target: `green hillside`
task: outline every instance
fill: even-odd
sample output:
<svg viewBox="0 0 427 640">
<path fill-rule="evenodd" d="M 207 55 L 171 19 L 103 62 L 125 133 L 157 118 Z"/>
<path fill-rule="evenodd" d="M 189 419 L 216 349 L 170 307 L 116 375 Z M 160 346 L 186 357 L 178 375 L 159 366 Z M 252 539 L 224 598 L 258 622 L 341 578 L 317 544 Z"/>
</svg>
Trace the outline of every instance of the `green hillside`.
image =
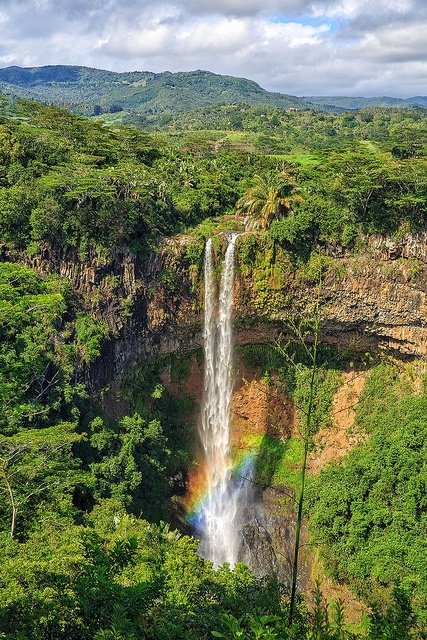
<svg viewBox="0 0 427 640">
<path fill-rule="evenodd" d="M 410 97 L 405 99 L 401 98 L 385 96 L 375 97 L 359 97 L 337 96 L 310 96 L 303 98 L 309 103 L 317 108 L 339 110 L 348 110 L 363 109 L 373 107 L 403 108 L 420 107 L 427 107 L 427 96 L 422 96 Z"/>
<path fill-rule="evenodd" d="M 293 108 L 301 110 L 313 109 L 338 113 L 344 111 L 374 107 L 391 107 L 406 108 L 427 106 L 427 97 L 421 96 L 404 99 L 391 97 L 374 97 L 316 96 L 300 97 L 267 91 L 255 82 L 247 79 L 217 74 L 202 70 L 173 73 L 167 71 L 160 73 L 137 71 L 121 73 L 79 66 L 50 65 L 45 67 L 23 68 L 15 66 L 0 69 L 0 91 L 13 96 L 29 98 L 41 102 L 65 107 L 78 114 L 88 116 L 100 116 L 115 123 L 133 124 L 144 127 L 152 123 L 168 124 L 173 116 L 219 105 L 243 104 L 252 106 L 285 109 Z"/>
<path fill-rule="evenodd" d="M 6 93 L 67 107 L 75 112 L 85 115 L 118 114 L 121 121 L 129 121 L 134 116 L 152 117 L 161 114 L 187 111 L 206 106 L 222 104 L 241 103 L 256 105 L 267 105 L 285 108 L 294 107 L 303 109 L 307 107 L 304 101 L 295 97 L 266 91 L 253 81 L 229 76 L 224 76 L 201 70 L 176 73 L 167 72 L 159 73 L 139 72 L 119 73 L 75 66 L 48 66 L 37 68 L 29 68 L 11 67 L 0 70 L 0 89 Z"/>
</svg>

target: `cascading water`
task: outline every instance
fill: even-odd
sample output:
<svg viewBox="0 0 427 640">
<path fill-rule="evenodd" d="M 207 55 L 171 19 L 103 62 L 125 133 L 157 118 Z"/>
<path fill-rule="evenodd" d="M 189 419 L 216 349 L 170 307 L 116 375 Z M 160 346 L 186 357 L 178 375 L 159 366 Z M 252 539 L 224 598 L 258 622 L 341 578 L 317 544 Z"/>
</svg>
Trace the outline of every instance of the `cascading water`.
<svg viewBox="0 0 427 640">
<path fill-rule="evenodd" d="M 219 290 L 219 303 L 217 303 L 212 242 L 209 238 L 206 244 L 205 253 L 205 309 L 204 342 L 205 362 L 204 395 L 201 420 L 200 434 L 206 460 L 207 494 L 199 515 L 199 533 L 201 540 L 200 554 L 213 561 L 215 567 L 227 561 L 232 567 L 237 562 L 241 543 L 241 529 L 243 511 L 246 501 L 244 497 L 246 482 L 238 476 L 232 474 L 230 455 L 230 408 L 233 384 L 232 373 L 232 316 L 234 273 L 234 252 L 237 234 L 231 234 L 225 254 Z"/>
<path fill-rule="evenodd" d="M 212 241 L 208 240 L 205 247 L 204 270 L 205 277 L 204 298 L 205 307 L 204 328 L 204 353 L 205 357 L 204 392 L 200 424 L 200 438 L 203 446 L 204 460 L 197 473 L 193 476 L 194 484 L 190 484 L 186 504 L 187 520 L 200 539 L 200 555 L 212 561 L 215 567 L 227 562 L 232 567 L 239 561 L 244 561 L 259 577 L 276 574 L 285 582 L 289 577 L 289 566 L 281 560 L 289 555 L 291 536 L 287 527 L 283 536 L 284 525 L 282 517 L 265 508 L 262 487 L 258 488 L 254 478 L 257 455 L 257 449 L 249 450 L 245 447 L 239 448 L 232 461 L 230 447 L 230 415 L 233 385 L 232 365 L 233 353 L 232 317 L 234 278 L 234 254 L 237 234 L 230 234 L 223 262 L 220 283 L 217 287 Z"/>
</svg>

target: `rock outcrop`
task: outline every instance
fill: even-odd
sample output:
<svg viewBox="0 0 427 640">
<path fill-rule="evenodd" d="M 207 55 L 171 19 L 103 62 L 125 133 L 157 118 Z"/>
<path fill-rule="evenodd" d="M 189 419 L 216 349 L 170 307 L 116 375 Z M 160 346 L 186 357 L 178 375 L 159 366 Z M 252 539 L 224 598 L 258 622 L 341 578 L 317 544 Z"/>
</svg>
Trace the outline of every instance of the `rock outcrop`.
<svg viewBox="0 0 427 640">
<path fill-rule="evenodd" d="M 45 247 L 38 255 L 26 259 L 27 263 L 41 273 L 54 272 L 69 280 L 80 304 L 108 326 L 111 335 L 101 357 L 85 374 L 93 389 L 99 389 L 114 380 L 119 381 L 125 372 L 139 361 L 161 353 L 193 349 L 201 346 L 202 310 L 202 261 L 187 256 L 187 246 L 195 241 L 182 236 L 165 241 L 160 251 L 141 258 L 126 249 L 107 259 L 92 253 L 82 260 L 74 249 Z M 323 317 L 322 340 L 356 351 L 378 349 L 390 351 L 400 356 L 420 358 L 427 355 L 427 233 L 394 242 L 387 238 L 371 237 L 364 251 L 352 256 L 340 248 L 327 247 L 324 252 L 330 256 L 324 267 L 324 278 L 320 299 Z M 260 265 L 259 254 L 250 266 L 241 264 L 238 249 L 235 300 L 235 336 L 238 344 L 268 342 L 285 331 L 288 320 L 309 314 L 317 294 L 313 279 L 304 275 L 304 270 L 294 265 L 285 251 L 277 251 Z M 237 243 L 245 244 L 245 233 Z M 199 257 L 204 247 L 199 241 Z"/>
</svg>

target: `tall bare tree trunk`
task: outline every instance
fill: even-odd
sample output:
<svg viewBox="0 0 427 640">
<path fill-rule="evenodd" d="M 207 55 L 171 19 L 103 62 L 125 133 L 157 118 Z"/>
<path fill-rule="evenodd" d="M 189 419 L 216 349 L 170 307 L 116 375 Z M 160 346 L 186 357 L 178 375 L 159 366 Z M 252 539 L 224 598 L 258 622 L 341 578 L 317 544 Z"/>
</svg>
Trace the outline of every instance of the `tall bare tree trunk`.
<svg viewBox="0 0 427 640">
<path fill-rule="evenodd" d="M 303 514 L 303 510 L 307 464 L 307 460 L 312 433 L 312 422 L 314 403 L 315 381 L 317 370 L 317 363 L 320 320 L 318 306 L 319 298 L 317 299 L 316 311 L 314 327 L 313 344 L 311 352 L 311 370 L 309 394 L 302 435 L 304 444 L 303 458 L 300 475 L 301 481 L 298 502 L 293 561 L 292 570 L 292 581 L 288 623 L 292 626 L 294 616 L 296 599 L 300 543 Z M 320 283 L 319 290 L 318 296 L 320 296 Z"/>
</svg>

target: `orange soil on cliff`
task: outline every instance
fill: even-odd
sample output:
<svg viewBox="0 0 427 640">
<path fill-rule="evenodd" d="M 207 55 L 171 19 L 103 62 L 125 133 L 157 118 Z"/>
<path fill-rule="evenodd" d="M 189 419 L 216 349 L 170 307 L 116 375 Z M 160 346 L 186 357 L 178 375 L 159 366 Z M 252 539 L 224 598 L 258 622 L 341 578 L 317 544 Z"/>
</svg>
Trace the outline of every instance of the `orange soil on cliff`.
<svg viewBox="0 0 427 640">
<path fill-rule="evenodd" d="M 280 389 L 273 379 L 273 384 L 268 384 L 259 376 L 259 372 L 247 368 L 243 363 L 239 361 L 237 371 L 237 378 L 233 394 L 231 414 L 232 427 L 231 440 L 232 449 L 246 449 L 248 437 L 268 435 L 278 438 L 289 438 L 294 430 L 295 408 L 292 402 Z"/>
<path fill-rule="evenodd" d="M 309 455 L 308 468 L 309 473 L 317 473 L 331 461 L 336 460 L 347 454 L 355 444 L 361 440 L 361 434 L 353 432 L 357 404 L 364 387 L 368 372 L 364 371 L 349 371 L 344 373 L 344 379 L 334 396 L 331 411 L 331 425 L 320 430 L 315 437 L 316 449 Z M 346 622 L 358 622 L 362 614 L 367 610 L 366 606 L 357 599 L 346 586 L 335 582 L 326 576 L 320 559 L 316 556 L 312 561 L 311 578 L 311 584 L 308 588 L 313 588 L 315 581 L 319 582 L 320 589 L 326 602 L 341 600 L 344 603 Z"/>
<path fill-rule="evenodd" d="M 315 450 L 309 455 L 308 472 L 319 472 L 326 464 L 347 454 L 360 439 L 360 435 L 353 433 L 354 420 L 358 401 L 363 390 L 367 375 L 367 371 L 348 371 L 343 374 L 344 379 L 334 396 L 331 411 L 331 425 L 320 430 L 315 437 Z"/>
</svg>

